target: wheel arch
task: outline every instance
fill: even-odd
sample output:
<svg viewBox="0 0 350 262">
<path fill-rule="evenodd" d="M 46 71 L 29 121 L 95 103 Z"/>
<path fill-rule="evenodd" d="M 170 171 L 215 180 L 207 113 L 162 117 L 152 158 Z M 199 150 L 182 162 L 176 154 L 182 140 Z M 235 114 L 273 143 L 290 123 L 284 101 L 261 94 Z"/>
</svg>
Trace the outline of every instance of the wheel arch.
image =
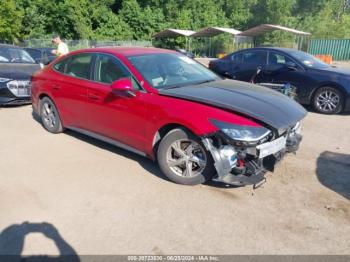
<svg viewBox="0 0 350 262">
<path fill-rule="evenodd" d="M 42 92 L 44 93 L 41 93 L 38 97 L 37 106 L 37 110 L 36 110 L 38 115 L 40 116 L 41 114 L 40 110 L 41 104 L 42 99 L 46 97 L 47 97 L 51 100 L 53 101 L 53 100 L 50 96 L 49 94 Z"/>
<path fill-rule="evenodd" d="M 193 134 L 195 134 L 195 132 L 190 128 L 189 127 L 179 123 L 174 122 L 172 123 L 168 123 L 163 125 L 159 128 L 158 129 L 153 136 L 152 143 L 152 159 L 156 160 L 156 154 L 160 142 L 166 134 L 167 134 L 172 130 L 178 128 L 182 128 L 187 130 Z"/>
<path fill-rule="evenodd" d="M 342 93 L 345 98 L 346 96 L 346 92 L 345 88 L 341 85 L 337 83 L 333 82 L 322 82 L 311 92 L 310 99 L 311 103 L 313 103 L 313 100 L 316 93 L 320 88 L 325 87 L 332 87 L 337 89 Z M 342 101 L 345 102 L 345 101 L 346 100 Z"/>
<path fill-rule="evenodd" d="M 50 99 L 55 106 L 58 113 L 58 115 L 61 121 L 62 126 L 64 126 L 64 119 L 62 119 L 62 115 L 59 108 L 58 109 L 57 105 L 54 100 L 49 94 L 45 93 L 41 93 L 38 97 L 39 98 L 38 103 L 38 112 L 37 112 L 40 117 L 41 113 L 41 108 L 40 110 L 41 106 L 41 101 L 46 97 Z"/>
</svg>

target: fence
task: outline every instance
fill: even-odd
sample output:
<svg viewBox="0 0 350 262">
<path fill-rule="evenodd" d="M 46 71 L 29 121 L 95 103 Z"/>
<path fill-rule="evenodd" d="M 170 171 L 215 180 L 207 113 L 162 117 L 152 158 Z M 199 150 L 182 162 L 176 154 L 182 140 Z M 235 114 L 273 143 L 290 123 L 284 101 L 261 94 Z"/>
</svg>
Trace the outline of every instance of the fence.
<svg viewBox="0 0 350 262">
<path fill-rule="evenodd" d="M 334 61 L 335 60 L 350 60 L 350 39 L 312 39 L 309 46 L 308 52 L 314 55 L 332 55 Z"/>
<path fill-rule="evenodd" d="M 64 41 L 69 47 L 70 51 L 76 50 L 79 49 L 95 47 L 110 46 L 132 46 L 147 47 L 151 47 L 152 45 L 151 41 L 138 41 L 134 40 L 126 41 L 115 41 L 87 40 L 64 40 Z M 24 47 L 34 47 L 38 48 L 43 47 L 54 47 L 51 42 L 51 39 L 28 39 L 23 41 L 20 45 Z"/>
</svg>

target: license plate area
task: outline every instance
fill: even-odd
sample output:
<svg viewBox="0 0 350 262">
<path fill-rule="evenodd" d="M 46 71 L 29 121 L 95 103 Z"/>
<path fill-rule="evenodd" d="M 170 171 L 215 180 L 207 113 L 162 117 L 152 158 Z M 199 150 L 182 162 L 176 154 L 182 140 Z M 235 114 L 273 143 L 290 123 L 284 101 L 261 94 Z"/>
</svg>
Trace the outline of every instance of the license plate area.
<svg viewBox="0 0 350 262">
<path fill-rule="evenodd" d="M 286 144 L 286 137 L 284 136 L 281 137 L 271 142 L 266 143 L 256 146 L 258 155 L 259 158 L 263 158 L 270 155 L 274 154 L 280 151 L 285 148 Z"/>
</svg>

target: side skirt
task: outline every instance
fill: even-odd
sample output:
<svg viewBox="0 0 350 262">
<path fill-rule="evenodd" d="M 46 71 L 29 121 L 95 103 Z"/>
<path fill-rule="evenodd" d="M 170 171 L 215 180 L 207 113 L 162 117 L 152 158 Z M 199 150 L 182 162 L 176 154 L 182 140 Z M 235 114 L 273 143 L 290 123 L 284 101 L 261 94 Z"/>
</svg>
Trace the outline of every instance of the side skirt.
<svg viewBox="0 0 350 262">
<path fill-rule="evenodd" d="M 64 127 L 66 128 L 77 132 L 91 137 L 102 141 L 113 145 L 124 149 L 140 155 L 146 157 L 147 157 L 147 154 L 134 148 L 122 143 L 107 137 L 90 131 L 84 129 L 73 127 Z"/>
</svg>

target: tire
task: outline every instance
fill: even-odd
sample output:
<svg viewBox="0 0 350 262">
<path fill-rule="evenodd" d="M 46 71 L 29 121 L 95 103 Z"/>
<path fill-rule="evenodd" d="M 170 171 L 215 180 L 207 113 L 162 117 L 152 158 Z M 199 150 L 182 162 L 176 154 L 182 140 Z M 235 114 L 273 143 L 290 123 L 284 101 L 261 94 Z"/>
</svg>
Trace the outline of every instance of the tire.
<svg viewBox="0 0 350 262">
<path fill-rule="evenodd" d="M 206 150 L 200 139 L 183 128 L 178 128 L 172 130 L 164 136 L 160 143 L 157 153 L 157 158 L 160 169 L 170 180 L 176 183 L 186 185 L 195 185 L 203 183 L 211 179 L 216 173 L 213 159 L 210 152 Z"/>
<path fill-rule="evenodd" d="M 344 102 L 344 97 L 340 90 L 336 88 L 332 87 L 320 87 L 316 92 L 313 97 L 313 108 L 318 112 L 324 114 L 336 114 L 341 112 L 343 108 Z"/>
<path fill-rule="evenodd" d="M 48 97 L 44 97 L 40 102 L 40 115 L 42 124 L 45 129 L 50 132 L 55 134 L 63 132 L 63 128 L 61 120 L 56 107 L 52 100 Z"/>
</svg>

